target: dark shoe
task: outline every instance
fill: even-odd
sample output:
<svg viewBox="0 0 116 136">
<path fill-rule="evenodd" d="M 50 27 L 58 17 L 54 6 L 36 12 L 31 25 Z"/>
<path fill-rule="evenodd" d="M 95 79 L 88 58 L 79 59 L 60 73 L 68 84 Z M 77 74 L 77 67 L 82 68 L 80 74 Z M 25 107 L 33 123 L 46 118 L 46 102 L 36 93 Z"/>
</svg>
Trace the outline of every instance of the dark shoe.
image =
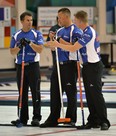
<svg viewBox="0 0 116 136">
<path fill-rule="evenodd" d="M 87 129 L 96 128 L 100 128 L 100 125 L 96 124 L 93 124 L 93 125 L 89 123 L 88 123 L 85 125 L 75 127 L 78 129 Z"/>
<path fill-rule="evenodd" d="M 78 130 L 85 129 L 84 127 L 86 126 L 82 125 L 80 126 L 76 126 L 76 127 Z"/>
<path fill-rule="evenodd" d="M 88 123 L 84 126 L 84 129 L 91 129 L 92 127 L 92 125 Z"/>
<path fill-rule="evenodd" d="M 102 123 L 101 128 L 101 130 L 108 130 L 109 128 L 108 124 L 106 123 Z"/>
<path fill-rule="evenodd" d="M 34 119 L 31 121 L 31 125 L 34 126 L 39 126 L 40 124 L 38 119 Z"/>
<path fill-rule="evenodd" d="M 92 125 L 92 128 L 100 128 L 100 125 L 96 124 Z"/>
<path fill-rule="evenodd" d="M 27 122 L 22 122 L 18 119 L 16 120 L 11 121 L 11 125 L 12 123 L 15 127 L 16 126 L 21 123 L 24 127 L 25 126 L 27 125 Z"/>
<path fill-rule="evenodd" d="M 98 128 L 100 128 L 100 125 L 96 124 L 91 124 L 87 123 L 85 126 L 85 129 Z"/>
<path fill-rule="evenodd" d="M 59 124 L 47 121 L 40 125 L 41 128 L 50 127 L 55 127 Z"/>
<path fill-rule="evenodd" d="M 89 123 L 86 123 L 86 125 L 77 126 L 76 128 L 79 129 L 91 129 L 92 127 L 93 126 Z"/>
</svg>

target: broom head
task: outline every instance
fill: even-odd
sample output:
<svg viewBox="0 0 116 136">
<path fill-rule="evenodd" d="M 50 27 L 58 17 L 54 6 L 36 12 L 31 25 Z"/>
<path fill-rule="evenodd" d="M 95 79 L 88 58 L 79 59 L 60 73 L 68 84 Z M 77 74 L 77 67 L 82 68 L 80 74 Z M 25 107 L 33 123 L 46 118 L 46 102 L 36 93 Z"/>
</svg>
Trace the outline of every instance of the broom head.
<svg viewBox="0 0 116 136">
<path fill-rule="evenodd" d="M 58 121 L 58 123 L 70 123 L 71 121 L 71 119 L 69 118 L 59 118 Z"/>
</svg>

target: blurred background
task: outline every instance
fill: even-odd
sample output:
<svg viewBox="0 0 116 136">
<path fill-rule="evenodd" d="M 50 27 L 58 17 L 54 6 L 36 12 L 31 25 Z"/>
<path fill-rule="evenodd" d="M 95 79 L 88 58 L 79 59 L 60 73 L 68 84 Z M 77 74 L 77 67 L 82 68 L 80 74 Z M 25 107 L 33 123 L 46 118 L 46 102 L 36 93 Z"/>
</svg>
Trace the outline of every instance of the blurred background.
<svg viewBox="0 0 116 136">
<path fill-rule="evenodd" d="M 27 11 L 31 12 L 33 15 L 34 20 L 33 21 L 33 27 L 40 30 L 44 37 L 45 42 L 48 34 L 49 28 L 55 24 L 56 24 L 56 18 L 58 9 L 62 7 L 67 7 L 71 10 L 72 16 L 72 21 L 73 19 L 73 15 L 79 10 L 84 10 L 88 12 L 90 25 L 98 32 L 101 46 L 101 57 L 106 69 L 109 69 L 111 74 L 116 74 L 115 68 L 116 60 L 116 53 L 115 55 L 116 45 L 116 0 L 63 0 L 0 0 L 0 78 L 2 75 L 4 70 L 5 71 L 15 71 L 15 65 L 14 61 L 16 56 L 12 56 L 9 51 L 10 41 L 11 35 L 17 30 L 21 28 L 19 17 L 22 12 Z M 52 67 L 52 57 L 50 49 L 44 47 L 44 49 L 42 53 L 41 54 L 41 59 L 40 64 L 41 68 L 48 68 Z"/>
</svg>

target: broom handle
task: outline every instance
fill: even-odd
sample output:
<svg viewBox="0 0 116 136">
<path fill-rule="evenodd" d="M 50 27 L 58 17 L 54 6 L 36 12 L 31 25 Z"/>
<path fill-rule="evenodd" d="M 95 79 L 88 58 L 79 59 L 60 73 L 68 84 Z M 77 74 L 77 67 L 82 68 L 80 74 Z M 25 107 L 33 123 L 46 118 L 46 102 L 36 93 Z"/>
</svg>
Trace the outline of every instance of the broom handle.
<svg viewBox="0 0 116 136">
<path fill-rule="evenodd" d="M 63 119 L 64 117 L 64 109 L 63 100 L 62 91 L 61 82 L 60 69 L 59 64 L 58 53 L 57 48 L 55 48 L 56 56 L 57 69 L 58 77 L 59 87 L 60 95 L 61 103 L 62 115 Z"/>
<path fill-rule="evenodd" d="M 77 64 L 78 70 L 78 79 L 79 83 L 80 95 L 80 102 L 82 114 L 82 121 L 83 127 L 85 125 L 84 116 L 84 111 L 83 106 L 84 108 L 83 104 L 83 100 L 82 91 L 81 79 L 80 72 L 80 62 L 78 60 Z"/>
<path fill-rule="evenodd" d="M 21 79 L 20 88 L 20 92 L 19 96 L 20 94 L 19 101 L 19 120 L 21 115 L 22 102 L 22 98 L 23 88 L 24 74 L 24 59 L 25 51 L 25 47 L 23 47 L 22 58 L 22 62 L 21 75 Z"/>
<path fill-rule="evenodd" d="M 78 64 L 78 78 L 79 82 L 80 94 L 80 99 L 81 109 L 83 109 L 83 105 L 82 96 L 82 87 L 81 83 L 80 70 L 80 62 L 78 60 L 77 64 L 78 62 L 77 66 Z"/>
</svg>

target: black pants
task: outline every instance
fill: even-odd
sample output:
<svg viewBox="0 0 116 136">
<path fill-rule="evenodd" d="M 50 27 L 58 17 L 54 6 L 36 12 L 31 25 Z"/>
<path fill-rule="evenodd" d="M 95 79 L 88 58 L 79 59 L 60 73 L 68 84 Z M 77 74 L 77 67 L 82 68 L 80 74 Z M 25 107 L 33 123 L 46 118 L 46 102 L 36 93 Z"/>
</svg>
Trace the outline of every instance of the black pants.
<svg viewBox="0 0 116 136">
<path fill-rule="evenodd" d="M 76 115 L 77 117 L 77 91 L 76 87 L 77 77 L 77 67 L 76 62 L 71 62 L 73 63 L 69 63 L 61 65 L 60 66 L 61 83 L 62 88 L 62 92 L 64 92 L 64 90 L 67 96 L 67 103 L 66 118 L 71 118 L 72 121 L 76 122 L 77 118 Z M 47 121 L 51 121 L 56 123 L 58 118 L 60 117 L 61 105 L 59 89 L 58 77 L 57 72 L 57 68 L 55 64 L 52 75 L 51 76 L 51 81 L 50 96 L 50 100 L 51 100 L 50 104 L 51 112 L 47 120 Z"/>
<path fill-rule="evenodd" d="M 94 64 L 95 63 L 89 63 L 85 65 L 83 65 L 82 73 L 83 77 L 83 79 L 85 90 L 86 95 L 87 103 L 89 110 L 90 113 L 88 117 L 88 122 L 92 124 L 96 123 L 97 124 L 107 123 L 110 127 L 110 124 L 107 118 L 107 112 L 105 103 L 102 93 L 102 83 L 101 79 L 102 77 L 103 65 L 101 61 Z"/>
<path fill-rule="evenodd" d="M 56 65 L 56 52 L 55 51 L 51 51 L 52 54 L 53 66 Z"/>
<path fill-rule="evenodd" d="M 41 118 L 40 111 L 41 113 L 40 104 L 40 72 L 39 63 L 37 62 L 33 63 L 31 63 L 28 65 L 24 67 L 24 78 L 23 87 L 22 100 L 21 117 L 20 117 L 22 122 L 27 122 L 28 118 L 29 120 L 28 109 L 28 96 L 29 86 L 31 91 L 32 96 L 33 110 L 33 119 L 37 119 L 41 120 Z M 20 91 L 21 75 L 21 65 L 16 65 L 17 73 L 17 82 L 19 93 Z M 19 108 L 19 100 L 18 102 L 18 110 Z M 19 109 L 18 111 L 18 116 L 19 114 Z"/>
</svg>

